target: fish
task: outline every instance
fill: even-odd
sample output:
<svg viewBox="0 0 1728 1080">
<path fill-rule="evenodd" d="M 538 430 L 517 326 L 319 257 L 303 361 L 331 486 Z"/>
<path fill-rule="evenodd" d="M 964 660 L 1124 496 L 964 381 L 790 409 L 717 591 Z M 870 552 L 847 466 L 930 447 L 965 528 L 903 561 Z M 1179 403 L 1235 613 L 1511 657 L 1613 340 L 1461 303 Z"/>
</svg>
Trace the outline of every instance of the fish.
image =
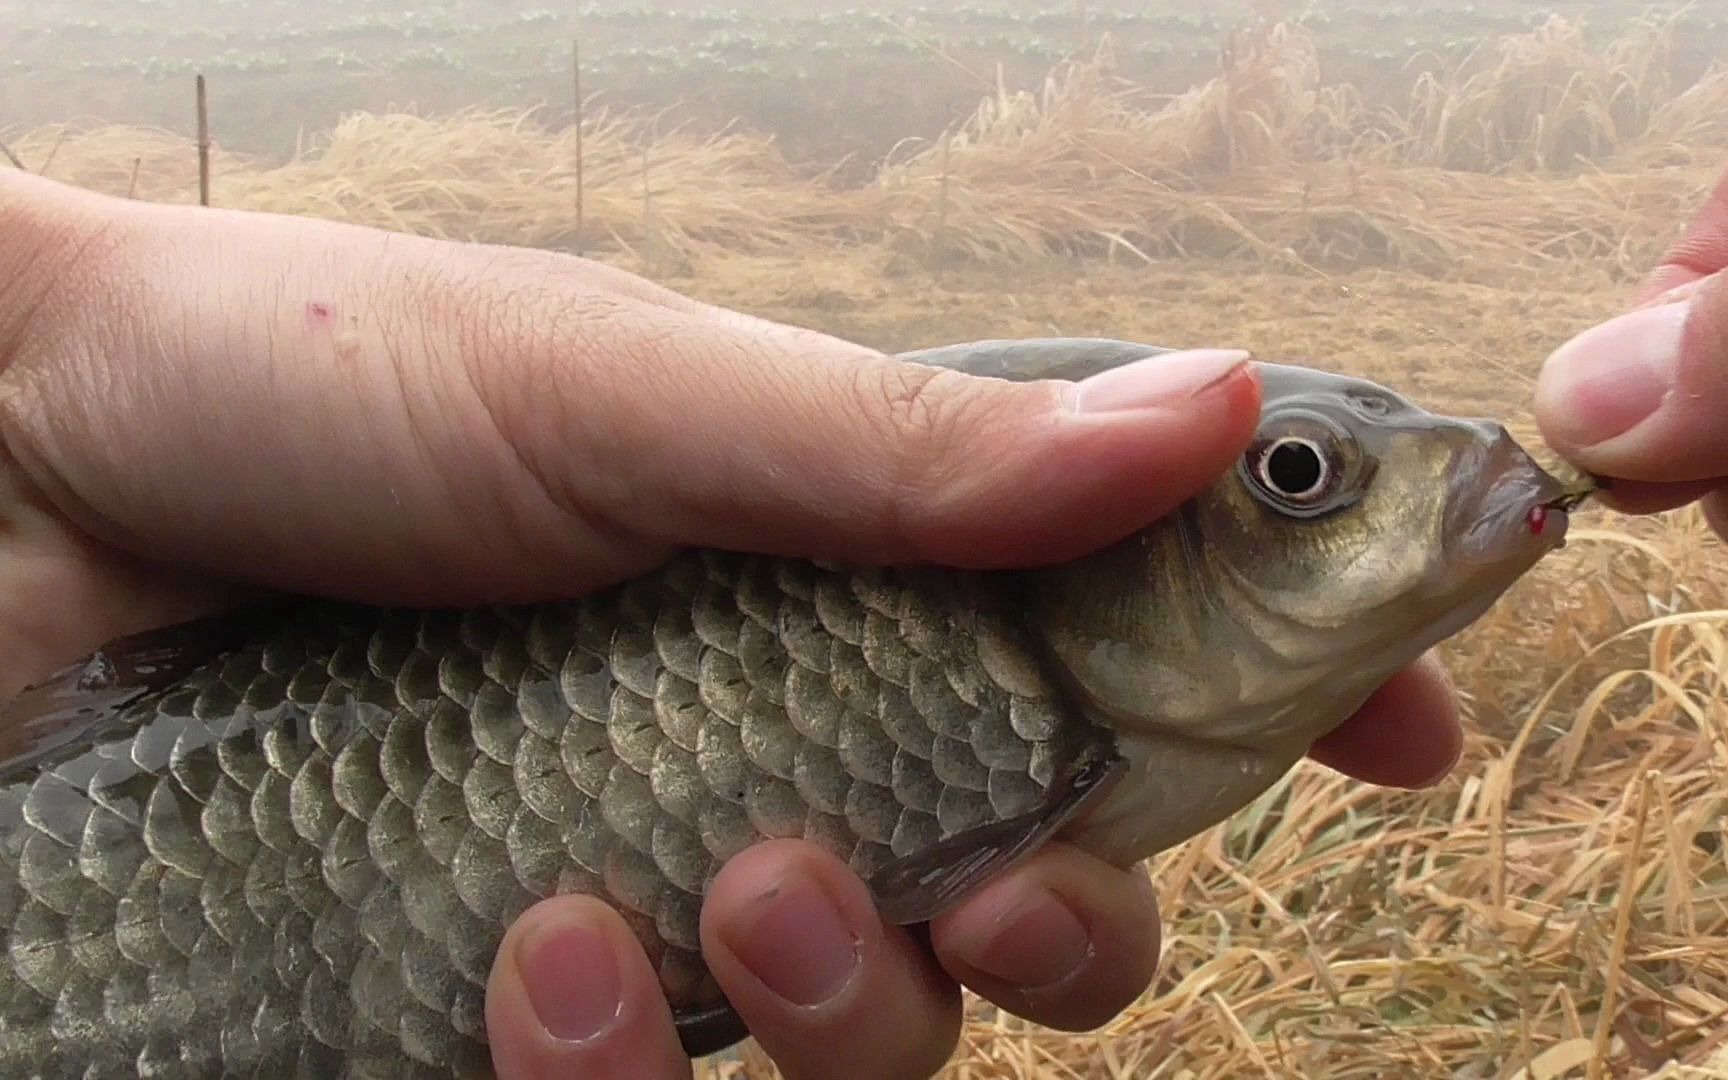
<svg viewBox="0 0 1728 1080">
<path fill-rule="evenodd" d="M 1166 517 L 1094 554 L 1048 566 L 983 572 L 932 566 L 851 566 L 696 548 L 643 575 L 569 602 L 460 609 L 385 608 L 289 596 L 114 640 L 16 696 L 0 720 L 0 1076 L 490 1077 L 483 1005 L 489 969 L 508 924 L 541 897 L 577 891 L 603 898 L 626 918 L 658 972 L 687 1054 L 701 1058 L 749 1037 L 701 959 L 697 920 L 706 887 L 726 860 L 767 837 L 804 837 L 848 861 L 890 921 L 916 927 L 1045 844 L 1062 840 L 1126 867 L 1193 837 L 1256 800 L 1398 669 L 1477 620 L 1565 537 L 1568 514 L 1588 492 L 1547 474 L 1498 422 L 1439 415 L 1372 381 L 1301 365 L 1256 361 L 1263 408 L 1252 443 L 1229 471 Z M 1106 337 L 974 341 L 901 354 L 907 360 L 1001 380 L 1079 379 L 1168 349 Z"/>
</svg>

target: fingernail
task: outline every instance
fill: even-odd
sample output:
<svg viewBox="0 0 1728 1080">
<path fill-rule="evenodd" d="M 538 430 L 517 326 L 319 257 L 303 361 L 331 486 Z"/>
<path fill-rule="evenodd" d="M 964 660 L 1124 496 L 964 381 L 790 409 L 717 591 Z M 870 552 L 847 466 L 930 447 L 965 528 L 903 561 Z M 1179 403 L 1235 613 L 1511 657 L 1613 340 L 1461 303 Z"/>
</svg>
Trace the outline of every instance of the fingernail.
<svg viewBox="0 0 1728 1080">
<path fill-rule="evenodd" d="M 1167 404 L 1197 395 L 1232 376 L 1247 363 L 1250 354 L 1243 350 L 1202 349 L 1156 355 L 1096 374 L 1068 389 L 1069 408 L 1078 413 L 1092 415 L 1135 410 Z"/>
<path fill-rule="evenodd" d="M 1710 274 L 1695 278 L 1670 288 L 1652 297 L 1637 306 L 1643 308 L 1689 301 L 1699 293 L 1712 286 L 1720 279 L 1728 275 L 1728 271 L 1719 270 Z"/>
<path fill-rule="evenodd" d="M 973 937 L 963 937 L 953 945 L 959 959 L 981 972 L 1025 990 L 1051 986 L 1068 978 L 1093 954 L 1092 941 L 1084 923 L 1062 899 L 1047 890 L 1007 904 L 998 917 L 981 919 L 984 928 Z"/>
<path fill-rule="evenodd" d="M 758 896 L 742 918 L 721 929 L 722 940 L 752 974 L 778 996 L 798 1006 L 816 1006 L 837 996 L 851 979 L 860 962 L 860 939 L 848 926 L 835 900 L 818 883 L 806 876 L 792 874 Z"/>
<path fill-rule="evenodd" d="M 1577 447 L 1593 446 L 1627 432 L 1657 411 L 1670 391 L 1678 370 L 1682 332 L 1689 304 L 1671 304 L 1632 311 L 1591 328 L 1561 346 L 1545 361 L 1536 390 L 1538 412 L 1546 418 L 1545 424 Z"/>
<path fill-rule="evenodd" d="M 549 921 L 526 934 L 519 948 L 518 970 L 534 1012 L 547 1033 L 559 1041 L 578 1042 L 591 1039 L 610 1027 L 622 1011 L 621 977 L 611 943 L 604 934 L 579 923 Z"/>
</svg>

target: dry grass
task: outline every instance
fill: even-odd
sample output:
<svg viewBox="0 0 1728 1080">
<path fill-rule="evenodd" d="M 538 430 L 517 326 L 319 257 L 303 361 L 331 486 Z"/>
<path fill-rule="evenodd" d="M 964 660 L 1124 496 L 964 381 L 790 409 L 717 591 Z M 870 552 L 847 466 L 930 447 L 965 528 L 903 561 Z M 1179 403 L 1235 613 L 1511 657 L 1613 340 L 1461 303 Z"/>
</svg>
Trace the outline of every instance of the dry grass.
<svg viewBox="0 0 1728 1080">
<path fill-rule="evenodd" d="M 1673 147 L 1676 136 L 1686 136 L 1684 145 L 1694 148 L 1719 139 L 1728 118 L 1720 106 L 1728 102 L 1728 80 L 1718 71 L 1682 93 L 1673 83 L 1667 56 L 1675 20 L 1636 19 L 1606 44 L 1589 41 L 1580 26 L 1556 15 L 1534 32 L 1489 43 L 1450 71 L 1422 77 L 1415 88 L 1401 150 L 1407 160 L 1451 168 L 1481 170 L 1511 167 L 1543 169 L 1568 168 L 1579 163 Z"/>
<path fill-rule="evenodd" d="M 586 131 L 589 246 L 629 265 L 676 254 L 702 296 L 892 347 L 999 334 L 1108 333 L 1172 343 L 1229 343 L 1363 370 L 1443 407 L 1491 410 L 1531 430 L 1519 407 L 1534 357 L 1621 302 L 1612 281 L 1641 269 L 1718 172 L 1728 139 L 1728 76 L 1674 88 L 1660 77 L 1664 26 L 1646 22 L 1603 50 L 1558 20 L 1422 83 L 1408 109 L 1369 108 L 1348 88 L 1322 85 L 1312 46 L 1298 28 L 1274 25 L 1234 41 L 1219 79 L 1159 104 L 1110 79 L 1107 54 L 1057 72 L 1038 94 L 996 93 L 952 137 L 945 250 L 976 265 L 940 290 L 896 270 L 935 247 L 940 158 L 932 146 L 884 166 L 874 184 L 845 192 L 787 169 L 768 141 L 746 133 L 656 135 L 651 118 L 597 116 Z M 1688 512 L 1650 521 L 1581 516 L 1571 543 L 1446 651 L 1469 713 L 1467 754 L 1449 780 L 1426 793 L 1381 792 L 1305 766 L 1243 814 L 1153 862 L 1167 926 L 1164 968 L 1155 989 L 1101 1032 L 1075 1036 L 1036 1029 L 976 1006 L 948 1078 L 1453 1077 L 1540 1080 L 1593 1076 L 1728 1077 L 1728 554 Z M 355 116 L 280 167 L 215 156 L 218 204 L 307 213 L 434 235 L 553 247 L 573 245 L 572 138 L 518 112 L 470 112 L 455 117 Z M 76 126 L 7 140 L 28 164 L 95 188 L 176 202 L 195 199 L 195 159 L 184 139 L 133 129 Z M 757 1080 L 774 1070 L 750 1049 L 711 1073 Z M 1092 262 L 1050 269 L 1040 257 L 1104 250 L 1135 269 Z M 1257 266 L 1200 263 L 1248 255 Z M 643 147 L 651 195 L 643 208 Z"/>
<path fill-rule="evenodd" d="M 273 167 L 217 152 L 213 202 L 221 206 L 316 216 L 431 236 L 552 248 L 574 247 L 574 130 L 552 131 L 537 123 L 531 110 L 474 110 L 436 119 L 404 114 L 352 114 L 285 164 Z M 821 183 L 796 176 L 762 135 L 735 133 L 699 136 L 677 131 L 655 138 L 653 117 L 597 117 L 584 128 L 585 212 L 588 249 L 639 255 L 656 242 L 674 250 L 794 250 L 814 237 L 844 234 L 854 214 L 844 202 L 825 197 Z M 130 190 L 134 163 L 141 161 L 135 196 L 164 203 L 196 201 L 195 164 L 180 139 L 162 131 L 120 126 L 63 124 L 27 133 L 12 144 L 26 162 L 44 161 L 51 176 L 116 195 Z"/>
<path fill-rule="evenodd" d="M 750 133 L 658 133 L 655 117 L 598 113 L 585 126 L 587 248 L 669 271 L 717 255 L 813 252 L 882 244 L 903 256 L 1006 264 L 1077 253 L 1141 259 L 1246 256 L 1328 268 L 1379 264 L 1442 274 L 1464 266 L 1533 269 L 1608 255 L 1626 272 L 1651 256 L 1649 244 L 1626 245 L 1637 223 L 1691 206 L 1716 170 L 1716 151 L 1728 147 L 1728 72 L 1713 72 L 1691 87 L 1670 86 L 1662 60 L 1668 24 L 1641 21 L 1604 49 L 1591 46 L 1577 27 L 1558 19 L 1421 81 L 1407 109 L 1366 106 L 1350 86 L 1325 85 L 1311 38 L 1298 26 L 1274 22 L 1232 36 L 1218 77 L 1166 102 L 1112 78 L 1109 50 L 1056 71 L 1039 92 L 994 93 L 953 135 L 948 169 L 936 144 L 882 166 L 873 183 L 851 190 L 793 172 L 766 137 Z M 531 110 L 488 110 L 437 118 L 353 114 L 286 163 L 272 166 L 215 151 L 215 201 L 221 205 L 323 216 L 429 235 L 556 248 L 574 248 L 574 131 L 545 128 Z M 193 201 L 196 162 L 184 140 L 150 129 L 63 124 L 7 138 L 25 163 L 84 186 L 156 200 Z"/>
<path fill-rule="evenodd" d="M 1718 151 L 1728 146 L 1728 72 L 1713 72 L 1688 88 L 1671 87 L 1661 58 L 1671 29 L 1664 23 L 1640 20 L 1604 50 L 1592 49 L 1578 28 L 1556 17 L 1536 32 L 1504 40 L 1439 75 L 1420 79 L 1408 110 L 1368 107 L 1349 85 L 1324 85 L 1311 37 L 1289 24 L 1275 23 L 1233 37 L 1218 78 L 1151 108 L 1135 88 L 1109 79 L 1109 53 L 1053 74 L 1039 94 L 998 92 L 962 127 L 952 151 L 947 251 L 976 259 L 1007 259 L 1103 249 L 1153 256 L 1249 256 L 1332 266 L 1384 264 L 1439 273 L 1463 264 L 1538 267 L 1607 254 L 1625 270 L 1648 262 L 1651 251 L 1622 249 L 1635 224 L 1691 206 L 1720 168 Z M 924 249 L 935 243 L 932 191 L 942 170 L 933 148 L 881 175 L 890 227 Z"/>
</svg>

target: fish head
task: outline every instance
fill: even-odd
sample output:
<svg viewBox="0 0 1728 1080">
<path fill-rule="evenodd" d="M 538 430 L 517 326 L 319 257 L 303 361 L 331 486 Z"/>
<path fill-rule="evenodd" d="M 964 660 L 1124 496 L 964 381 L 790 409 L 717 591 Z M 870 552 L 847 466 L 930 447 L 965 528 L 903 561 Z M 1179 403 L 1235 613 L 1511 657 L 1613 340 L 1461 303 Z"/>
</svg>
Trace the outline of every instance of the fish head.
<svg viewBox="0 0 1728 1080">
<path fill-rule="evenodd" d="M 1106 550 L 1043 574 L 1030 592 L 1033 624 L 1062 679 L 1093 720 L 1114 729 L 1139 778 L 1117 802 L 1118 834 L 1098 847 L 1143 858 L 1238 809 L 1295 763 L 1317 740 L 1353 714 L 1384 681 L 1434 645 L 1479 619 L 1513 583 L 1565 540 L 1568 492 L 1496 422 L 1439 415 L 1367 380 L 1293 366 L 1261 363 L 1262 415 L 1251 443 L 1232 469 L 1173 514 Z"/>
<path fill-rule="evenodd" d="M 1174 529 L 1193 550 L 1201 578 L 1222 592 L 1230 619 L 1257 640 L 1282 643 L 1290 657 L 1321 658 L 1333 677 L 1354 666 L 1382 668 L 1455 633 L 1480 615 L 1513 583 L 1565 539 L 1564 485 L 1542 468 L 1499 422 L 1434 414 L 1369 381 L 1297 367 L 1262 364 L 1263 410 L 1253 441 L 1230 473 L 1198 496 Z"/>
</svg>

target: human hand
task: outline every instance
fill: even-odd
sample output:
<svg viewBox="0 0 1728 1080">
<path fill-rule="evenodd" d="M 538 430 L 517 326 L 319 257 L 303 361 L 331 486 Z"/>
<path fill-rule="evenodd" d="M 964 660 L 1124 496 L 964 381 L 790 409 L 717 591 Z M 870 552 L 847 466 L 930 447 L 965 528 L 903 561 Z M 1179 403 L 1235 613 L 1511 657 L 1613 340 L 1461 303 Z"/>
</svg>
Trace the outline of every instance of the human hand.
<svg viewBox="0 0 1728 1080">
<path fill-rule="evenodd" d="M 1542 370 L 1535 396 L 1536 416 L 1544 436 L 1553 447 L 1583 469 L 1615 481 L 1604 500 L 1626 512 L 1645 513 L 1671 509 L 1702 498 L 1704 511 L 1718 534 L 1728 539 L 1728 273 L 1728 176 L 1726 171 L 1683 237 L 1664 256 L 1640 288 L 1635 309 L 1583 332 L 1551 354 Z"/>
<path fill-rule="evenodd" d="M 607 267 L 549 253 L 443 243 L 322 222 L 105 199 L 0 170 L 0 234 L 11 253 L 0 275 L 0 696 L 115 636 L 218 607 L 243 590 L 293 590 L 378 602 L 453 604 L 566 598 L 648 569 L 681 545 L 710 545 L 845 560 L 1012 567 L 1092 551 L 1163 514 L 1230 467 L 1254 427 L 1258 387 L 1230 356 L 1161 357 L 1117 378 L 1112 411 L 1074 411 L 1071 384 L 992 382 L 905 364 L 830 338 L 706 306 Z M 724 868 L 704 908 L 703 936 L 714 972 L 762 1045 L 796 1078 L 852 1060 L 881 1075 L 929 1074 L 954 1048 L 962 983 L 1028 1019 L 1059 1028 L 1096 1027 L 1146 989 L 1158 954 L 1156 907 L 1145 876 L 1054 844 L 934 922 L 929 951 L 877 917 L 858 878 L 808 844 L 776 841 L 744 853 Z M 488 1028 L 502 1075 L 688 1076 L 655 978 L 620 918 L 594 901 L 561 896 L 530 909 L 504 940 L 488 991 Z M 1371 782 L 1415 787 L 1443 774 L 1461 745 L 1455 705 L 1439 668 L 1427 660 L 1394 678 L 1314 756 Z"/>
</svg>

